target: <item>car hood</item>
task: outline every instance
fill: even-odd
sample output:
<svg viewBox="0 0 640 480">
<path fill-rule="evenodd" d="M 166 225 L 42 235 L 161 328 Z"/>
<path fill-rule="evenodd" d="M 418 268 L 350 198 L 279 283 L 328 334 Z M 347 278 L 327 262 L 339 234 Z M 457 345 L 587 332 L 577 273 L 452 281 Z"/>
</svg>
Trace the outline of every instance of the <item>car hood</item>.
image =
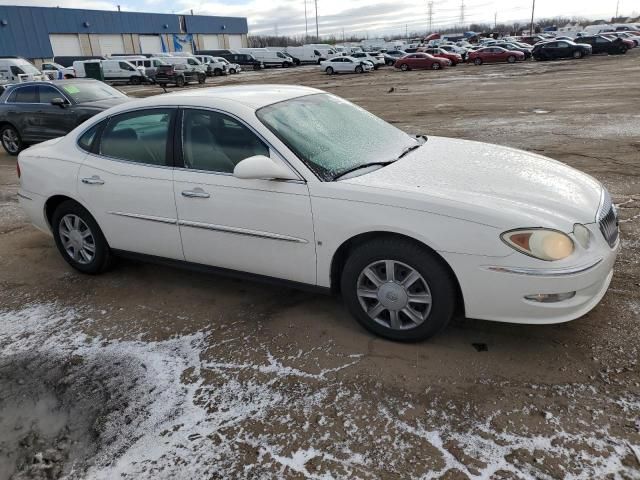
<svg viewBox="0 0 640 480">
<path fill-rule="evenodd" d="M 127 102 L 133 99 L 129 97 L 116 97 L 102 100 L 94 101 L 78 104 L 79 107 L 84 108 L 96 109 L 101 111 Z"/>
<path fill-rule="evenodd" d="M 567 232 L 572 230 L 574 223 L 594 223 L 602 192 L 602 186 L 597 180 L 560 162 L 536 154 L 498 145 L 439 137 L 431 137 L 424 145 L 392 164 L 361 176 L 343 180 L 350 185 L 368 190 L 377 189 L 380 195 L 395 197 L 404 201 L 403 208 L 414 208 L 481 223 L 499 228 L 536 227 L 555 228 Z"/>
</svg>

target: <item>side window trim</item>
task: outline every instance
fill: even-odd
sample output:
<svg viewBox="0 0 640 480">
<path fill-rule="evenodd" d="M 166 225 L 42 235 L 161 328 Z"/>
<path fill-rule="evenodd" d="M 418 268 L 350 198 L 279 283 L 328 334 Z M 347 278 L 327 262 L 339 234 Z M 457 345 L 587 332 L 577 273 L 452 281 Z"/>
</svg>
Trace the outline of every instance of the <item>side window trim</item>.
<svg viewBox="0 0 640 480">
<path fill-rule="evenodd" d="M 287 180 L 291 182 L 307 183 L 300 173 L 286 158 L 279 150 L 260 133 L 254 128 L 238 117 L 230 112 L 210 107 L 192 106 L 180 106 L 179 113 L 180 122 L 176 124 L 174 135 L 174 168 L 215 175 L 234 175 L 231 173 L 188 169 L 184 164 L 184 158 L 182 145 L 183 129 L 183 122 L 184 110 L 200 110 L 213 112 L 228 116 L 236 121 L 246 128 L 258 138 L 268 149 L 271 157 L 272 152 L 289 168 L 299 177 L 299 180 Z M 177 118 L 178 114 L 173 117 Z"/>
<path fill-rule="evenodd" d="M 60 98 L 62 98 L 68 102 L 71 106 L 74 103 L 59 89 L 56 86 L 52 85 L 38 85 L 37 92 L 39 104 L 49 104 L 41 101 L 41 97 L 40 92 L 42 88 L 50 88 L 54 90 L 59 94 Z"/>
</svg>

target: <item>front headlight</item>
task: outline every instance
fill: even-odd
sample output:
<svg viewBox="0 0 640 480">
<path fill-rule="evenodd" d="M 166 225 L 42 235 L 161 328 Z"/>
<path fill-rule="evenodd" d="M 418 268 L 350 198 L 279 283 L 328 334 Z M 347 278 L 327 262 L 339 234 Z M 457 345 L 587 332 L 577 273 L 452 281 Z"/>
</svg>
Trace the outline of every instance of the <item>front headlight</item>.
<svg viewBox="0 0 640 480">
<path fill-rule="evenodd" d="M 518 251 L 532 257 L 547 261 L 554 261 L 564 259 L 573 253 L 574 245 L 570 237 L 563 233 L 555 230 L 543 229 L 518 229 L 506 232 L 501 235 L 501 239 L 508 245 Z"/>
</svg>

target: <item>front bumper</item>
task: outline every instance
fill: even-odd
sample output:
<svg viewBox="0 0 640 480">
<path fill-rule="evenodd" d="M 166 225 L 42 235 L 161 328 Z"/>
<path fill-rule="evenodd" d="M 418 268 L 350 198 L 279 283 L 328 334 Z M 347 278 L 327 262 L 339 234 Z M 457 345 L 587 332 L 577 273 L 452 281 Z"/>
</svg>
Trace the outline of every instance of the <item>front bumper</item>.
<svg viewBox="0 0 640 480">
<path fill-rule="evenodd" d="M 517 253 L 499 258 L 440 252 L 453 270 L 459 282 L 464 300 L 465 314 L 470 318 L 514 323 L 533 324 L 549 324 L 566 322 L 583 316 L 595 307 L 606 293 L 613 275 L 613 267 L 619 249 L 620 241 L 611 249 L 595 226 L 592 232 L 596 238 L 592 247 L 573 264 L 556 267 L 550 262 L 539 262 L 527 265 L 530 260 Z M 576 292 L 571 298 L 549 303 L 544 303 L 526 299 L 526 296 L 542 294 L 563 294 Z M 516 266 L 521 260 L 523 265 Z"/>
</svg>

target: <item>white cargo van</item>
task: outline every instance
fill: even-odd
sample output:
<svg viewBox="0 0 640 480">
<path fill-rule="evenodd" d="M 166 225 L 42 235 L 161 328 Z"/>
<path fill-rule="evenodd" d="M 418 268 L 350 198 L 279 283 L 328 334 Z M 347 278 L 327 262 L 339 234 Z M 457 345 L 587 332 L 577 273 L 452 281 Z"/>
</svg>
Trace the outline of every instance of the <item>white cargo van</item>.
<svg viewBox="0 0 640 480">
<path fill-rule="evenodd" d="M 238 49 L 239 53 L 249 54 L 266 66 L 280 66 L 286 68 L 294 65 L 294 62 L 292 58 L 281 51 L 273 51 L 266 48 L 242 48 Z"/>
<path fill-rule="evenodd" d="M 327 54 L 323 54 L 318 48 L 308 45 L 304 46 L 291 46 L 284 49 L 285 54 L 290 55 L 294 60 L 298 60 L 300 64 L 301 63 L 311 63 L 318 64 L 328 58 Z"/>
<path fill-rule="evenodd" d="M 225 62 L 221 62 L 214 57 L 210 55 L 196 55 L 195 58 L 199 60 L 207 68 L 206 72 L 208 76 L 215 76 L 224 75 L 229 72 L 227 72 L 227 66 Z"/>
<path fill-rule="evenodd" d="M 194 70 L 207 74 L 207 66 L 195 57 L 191 55 L 186 56 L 170 56 L 164 57 L 159 57 L 163 62 L 175 65 L 178 64 L 184 64 L 190 66 Z"/>
<path fill-rule="evenodd" d="M 0 57 L 0 79 L 8 83 L 13 83 L 27 81 L 33 81 L 46 80 L 45 76 L 32 64 L 23 58 L 19 57 Z"/>
<path fill-rule="evenodd" d="M 114 59 L 100 60 L 73 61 L 73 68 L 75 73 L 75 77 L 80 78 L 86 77 L 85 64 L 92 63 L 101 63 L 105 82 L 126 82 L 134 85 L 138 85 L 147 79 L 143 72 L 130 62 L 126 60 Z"/>
</svg>

